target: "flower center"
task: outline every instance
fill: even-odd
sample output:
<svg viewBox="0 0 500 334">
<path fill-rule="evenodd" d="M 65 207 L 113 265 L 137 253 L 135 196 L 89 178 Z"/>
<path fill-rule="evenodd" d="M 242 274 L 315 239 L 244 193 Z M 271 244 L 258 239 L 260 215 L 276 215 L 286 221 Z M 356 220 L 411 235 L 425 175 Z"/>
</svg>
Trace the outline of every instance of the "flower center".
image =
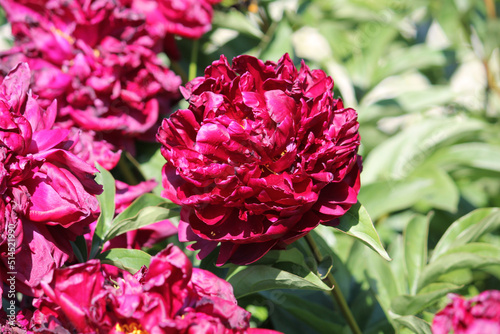
<svg viewBox="0 0 500 334">
<path fill-rule="evenodd" d="M 75 43 L 75 39 L 73 37 L 59 29 L 54 27 L 51 27 L 50 29 L 57 34 L 67 40 L 70 44 L 74 44 Z"/>
<path fill-rule="evenodd" d="M 147 331 L 143 330 L 141 325 L 136 323 L 126 324 L 122 324 L 121 326 L 118 322 L 115 327 L 115 330 L 122 333 L 127 334 L 148 334 Z"/>
</svg>

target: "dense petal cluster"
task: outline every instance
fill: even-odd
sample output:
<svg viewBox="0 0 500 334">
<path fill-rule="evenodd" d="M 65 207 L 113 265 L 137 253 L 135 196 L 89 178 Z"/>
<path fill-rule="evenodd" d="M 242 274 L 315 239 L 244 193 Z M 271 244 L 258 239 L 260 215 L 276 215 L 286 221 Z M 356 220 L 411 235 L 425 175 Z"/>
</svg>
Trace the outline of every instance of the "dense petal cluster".
<svg viewBox="0 0 500 334">
<path fill-rule="evenodd" d="M 310 70 L 304 63 L 298 71 L 287 54 L 276 63 L 262 61 L 250 56 L 237 56 L 231 67 L 224 56 L 207 68 L 204 76 L 192 81 L 181 91 L 189 103 L 189 109 L 179 110 L 163 121 L 156 138 L 163 144 L 162 153 L 167 161 L 163 171 L 164 196 L 182 206 L 179 235 L 182 240 L 197 241 L 193 248 L 201 249 L 200 256 L 204 257 L 220 243 L 218 265 L 227 262 L 246 264 L 257 260 L 272 248 L 282 248 L 306 234 L 320 223 L 332 225 L 357 201 L 361 160 L 356 153 L 360 142 L 356 111 L 349 108 L 344 108 L 341 100 L 333 98 L 333 80 L 320 70 Z"/>
<path fill-rule="evenodd" d="M 152 48 L 156 41 L 147 34 L 145 16 L 114 0 L 73 1 L 53 0 L 49 1 L 15 0 L 1 0 L 11 25 L 15 40 L 15 46 L 1 55 L 4 67 L 23 61 L 28 63 L 33 71 L 33 90 L 42 102 L 57 99 L 60 109 L 56 122 L 61 128 L 76 128 L 85 133 L 87 142 L 76 149 L 81 156 L 113 166 L 119 158 L 118 149 L 125 149 L 133 153 L 133 138 L 152 139 L 160 118 L 168 112 L 171 104 L 178 99 L 180 78 L 164 66 Z"/>
<path fill-rule="evenodd" d="M 0 88 L 0 213 L 0 249 L 2 254 L 0 264 L 2 279 L 7 279 L 7 272 L 16 272 L 16 286 L 18 291 L 28 294 L 34 294 L 33 289 L 43 276 L 73 256 L 70 240 L 81 234 L 96 217 L 98 209 L 98 203 L 95 196 L 103 190 L 94 180 L 94 174 L 97 170 L 68 151 L 73 144 L 69 137 L 69 130 L 52 128 L 56 115 L 56 103 L 52 104 L 45 110 L 39 106 L 38 102 L 29 89 L 30 71 L 27 63 L 21 63 L 4 78 Z M 15 269 L 11 264 L 10 257 L 15 257 Z"/>
<path fill-rule="evenodd" d="M 222 1 L 220 0 L 128 0 L 134 10 L 145 13 L 147 17 L 147 28 L 150 36 L 157 36 L 163 38 L 168 35 L 176 35 L 193 39 L 199 39 L 202 35 L 210 30 L 213 14 L 213 5 Z"/>
<path fill-rule="evenodd" d="M 447 334 L 451 332 L 457 334 L 473 334 L 500 333 L 500 291 L 496 290 L 489 290 L 483 292 L 467 301 L 460 296 L 455 294 L 450 294 L 451 302 L 442 310 L 435 315 L 432 325 L 432 332 L 435 334 Z"/>
<path fill-rule="evenodd" d="M 110 266 L 102 265 L 96 260 L 56 270 L 42 281 L 41 286 L 45 294 L 34 303 L 37 308 L 31 320 L 30 329 L 38 333 L 70 333 L 135 333 L 139 334 L 154 333 L 276 333 L 271 331 L 248 328 L 250 314 L 238 306 L 230 284 L 207 271 L 194 268 L 179 248 L 171 245 L 152 258 L 149 269 L 143 268 L 134 275 Z"/>
</svg>

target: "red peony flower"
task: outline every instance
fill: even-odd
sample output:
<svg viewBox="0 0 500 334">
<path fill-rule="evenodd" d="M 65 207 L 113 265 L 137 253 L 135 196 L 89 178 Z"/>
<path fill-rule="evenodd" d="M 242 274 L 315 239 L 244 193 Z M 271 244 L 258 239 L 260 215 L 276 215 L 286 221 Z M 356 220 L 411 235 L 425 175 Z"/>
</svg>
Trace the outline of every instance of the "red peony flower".
<svg viewBox="0 0 500 334">
<path fill-rule="evenodd" d="M 149 269 L 143 268 L 134 275 L 107 265 L 102 265 L 96 260 L 57 270 L 45 278 L 41 285 L 45 295 L 34 302 L 38 309 L 32 317 L 30 329 L 38 333 L 72 332 L 85 333 L 167 333 L 276 333 L 275 331 L 254 329 L 249 328 L 250 313 L 237 306 L 230 284 L 207 271 L 194 268 L 179 248 L 171 245 L 152 258 Z"/>
<path fill-rule="evenodd" d="M 97 170 L 68 151 L 73 144 L 68 138 L 69 130 L 52 128 L 56 115 L 56 107 L 55 102 L 44 111 L 39 105 L 29 89 L 30 71 L 27 64 L 21 63 L 3 79 L 0 89 L 0 207 L 2 213 L 0 220 L 1 277 L 5 280 L 10 276 L 9 272 L 15 272 L 17 290 L 28 295 L 36 293 L 33 289 L 44 275 L 63 264 L 74 255 L 69 242 L 84 231 L 97 216 L 98 204 L 95 196 L 103 190 L 94 180 L 94 174 Z M 15 269 L 11 264 L 10 257 L 15 257 Z"/>
<path fill-rule="evenodd" d="M 467 301 L 460 296 L 455 294 L 450 294 L 449 297 L 452 301 L 442 310 L 435 315 L 432 325 L 432 332 L 435 334 L 447 334 L 451 332 L 457 334 L 473 334 L 500 333 L 500 291 L 496 290 L 489 290 L 483 292 Z"/>
<path fill-rule="evenodd" d="M 303 236 L 320 224 L 333 225 L 357 200 L 361 159 L 356 153 L 360 142 L 356 111 L 349 108 L 344 108 L 341 100 L 332 98 L 333 80 L 320 70 L 311 70 L 303 63 L 299 72 L 286 54 L 278 63 L 260 61 L 252 56 L 237 56 L 231 67 L 224 56 L 207 68 L 204 76 L 195 79 L 180 90 L 189 102 L 189 109 L 176 111 L 169 119 L 165 119 L 157 135 L 166 163 L 163 170 L 163 196 L 182 206 L 179 236 L 182 241 L 197 241 L 192 249 L 201 249 L 199 256 L 204 257 L 220 243 L 220 250 L 217 263 L 222 264 L 228 261 L 238 264 L 247 264 L 257 260 L 273 248 L 282 248 Z"/>
</svg>

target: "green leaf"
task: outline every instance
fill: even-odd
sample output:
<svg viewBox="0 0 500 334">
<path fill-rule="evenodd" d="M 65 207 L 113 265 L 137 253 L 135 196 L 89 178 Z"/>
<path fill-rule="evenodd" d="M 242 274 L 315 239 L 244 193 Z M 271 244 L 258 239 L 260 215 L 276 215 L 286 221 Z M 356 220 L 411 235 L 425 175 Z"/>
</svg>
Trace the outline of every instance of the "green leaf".
<svg viewBox="0 0 500 334">
<path fill-rule="evenodd" d="M 137 199 L 114 219 L 112 225 L 106 234 L 104 240 L 106 241 L 110 240 L 119 235 L 169 218 L 179 215 L 179 211 L 175 210 L 179 206 L 163 198 L 150 193 L 149 193 L 143 195 Z"/>
<path fill-rule="evenodd" d="M 423 193 L 419 203 L 425 204 L 430 208 L 435 208 L 452 212 L 456 212 L 460 196 L 458 188 L 452 178 L 445 172 L 441 169 L 434 166 L 429 166 L 428 168 L 420 167 L 411 175 L 411 178 L 423 179 L 427 179 L 431 180 L 431 185 Z"/>
<path fill-rule="evenodd" d="M 477 241 L 480 237 L 489 232 L 500 228 L 500 208 L 481 208 L 483 209 L 478 209 L 462 217 L 453 223 L 445 232 L 434 249 L 430 262 L 434 261 L 439 257 L 450 249 L 457 246 L 463 245 L 467 243 Z"/>
<path fill-rule="evenodd" d="M 285 293 L 282 291 L 274 291 L 270 293 L 268 298 L 274 303 L 277 304 L 291 314 L 301 322 L 306 324 L 319 333 L 329 334 L 334 333 L 342 333 L 345 323 L 342 323 L 342 319 L 339 319 L 339 315 L 333 312 L 332 310 L 322 306 L 312 301 L 301 298 L 292 294 Z M 337 320 L 335 322 L 331 320 Z"/>
<path fill-rule="evenodd" d="M 94 258 L 99 252 L 104 242 L 104 237 L 111 225 L 115 212 L 115 194 L 116 190 L 115 181 L 111 173 L 98 164 L 96 162 L 96 166 L 100 173 L 96 175 L 96 182 L 103 185 L 103 193 L 97 196 L 100 206 L 101 213 L 98 219 L 92 240 L 90 255 L 90 259 Z"/>
<path fill-rule="evenodd" d="M 457 93 L 453 92 L 449 86 L 432 85 L 427 89 L 413 91 L 401 94 L 395 99 L 405 112 L 419 112 L 438 106 L 450 103 L 456 97 Z"/>
<path fill-rule="evenodd" d="M 449 293 L 459 290 L 463 286 L 447 283 L 435 283 L 429 285 L 426 289 L 426 293 L 423 293 L 415 295 L 401 295 L 394 298 L 391 302 L 391 308 L 393 312 L 402 315 L 414 315 L 435 303 L 445 296 Z"/>
<path fill-rule="evenodd" d="M 485 127 L 485 123 L 474 119 L 455 117 L 449 118 L 425 119 L 406 128 L 401 132 L 391 137 L 373 149 L 366 159 L 363 165 L 362 184 L 367 184 L 383 180 L 397 179 L 401 179 L 409 175 L 420 165 L 437 149 L 447 144 L 456 142 L 465 137 L 471 135 Z"/>
<path fill-rule="evenodd" d="M 417 281 L 421 271 L 427 262 L 427 244 L 429 221 L 429 216 L 426 217 L 421 215 L 416 215 L 408 224 L 404 233 L 404 250 L 406 269 L 408 277 L 408 284 L 412 293 L 416 293 Z"/>
<path fill-rule="evenodd" d="M 400 286 L 397 281 L 391 265 L 392 263 L 386 261 L 372 253 L 368 253 L 362 260 L 366 263 L 367 272 L 365 274 L 365 278 L 368 282 L 371 289 L 374 293 L 380 304 L 386 311 L 389 309 L 391 300 L 405 291 L 399 289 Z"/>
<path fill-rule="evenodd" d="M 239 298 L 246 295 L 260 291 L 275 289 L 294 289 L 317 290 L 329 291 L 331 289 L 314 274 L 310 270 L 307 274 L 300 270 L 300 273 L 294 273 L 294 270 L 297 271 L 297 265 L 291 263 L 288 265 L 282 263 L 283 270 L 265 265 L 253 265 L 246 267 L 242 267 L 238 270 L 232 273 L 226 280 L 233 286 L 235 297 Z"/>
<path fill-rule="evenodd" d="M 437 282 L 440 276 L 447 274 L 459 269 L 478 269 L 492 265 L 500 265 L 500 247 L 490 244 L 479 243 L 475 244 L 469 244 L 453 248 L 433 261 L 427 266 L 425 267 L 420 276 L 418 282 L 418 290 L 419 290 L 431 283 Z"/>
<path fill-rule="evenodd" d="M 445 147 L 437 151 L 430 157 L 426 163 L 429 164 L 440 165 L 447 169 L 455 168 L 460 165 L 500 172 L 500 147 L 487 143 L 466 143 L 454 145 L 449 147 Z"/>
<path fill-rule="evenodd" d="M 384 248 L 371 219 L 366 210 L 358 201 L 356 204 L 352 206 L 350 210 L 340 218 L 340 224 L 334 227 L 337 229 L 360 240 L 381 255 L 386 260 L 390 261 L 391 259 Z"/>
<path fill-rule="evenodd" d="M 427 195 L 432 185 L 432 180 L 423 178 L 394 181 L 380 181 L 362 186 L 358 198 L 358 200 L 364 204 L 371 217 L 375 220 L 386 214 L 391 212 L 408 208 L 412 206 Z"/>
<path fill-rule="evenodd" d="M 432 334 L 431 328 L 429 324 L 423 320 L 417 317 L 413 316 L 404 316 L 400 317 L 394 318 L 395 323 L 410 329 L 413 333 L 418 334 Z"/>
<path fill-rule="evenodd" d="M 149 266 L 151 259 L 151 255 L 143 251 L 135 249 L 129 249 L 115 248 L 104 252 L 98 255 L 97 258 L 100 259 L 101 263 L 110 264 L 134 274 L 143 266 Z"/>
<path fill-rule="evenodd" d="M 78 235 L 80 236 L 77 236 L 75 241 L 70 241 L 73 251 L 77 259 L 80 263 L 83 263 L 87 261 L 88 250 L 87 247 L 87 243 L 85 239 L 82 235 Z"/>
<path fill-rule="evenodd" d="M 276 29 L 273 33 L 270 41 L 267 45 L 262 51 L 259 56 L 260 59 L 276 61 L 276 62 L 282 57 L 284 53 L 289 53 L 293 59 L 293 48 L 290 36 L 293 34 L 293 30 L 291 28 L 289 24 L 286 20 L 282 20 L 282 21 L 278 23 Z M 267 32 L 266 35 L 263 39 L 268 38 Z"/>
<path fill-rule="evenodd" d="M 215 11 L 212 22 L 213 26 L 223 28 L 234 30 L 246 35 L 259 39 L 263 37 L 262 31 L 252 24 L 244 14 L 240 11 L 235 10 L 231 10 L 230 12 L 224 13 L 220 11 Z"/>
<path fill-rule="evenodd" d="M 165 158 L 161 155 L 161 149 L 159 148 L 153 151 L 153 147 L 146 146 L 143 151 L 138 154 L 137 160 L 136 164 L 141 173 L 146 180 L 153 178 L 158 184 L 153 191 L 154 194 L 160 195 L 163 188 L 161 184 L 162 182 L 162 169 L 166 162 Z M 128 155 L 126 156 L 132 161 L 133 158 Z"/>
<path fill-rule="evenodd" d="M 376 66 L 375 69 L 376 81 L 381 80 L 390 76 L 413 69 L 427 68 L 433 66 L 440 66 L 446 64 L 446 58 L 442 51 L 431 48 L 421 43 L 408 47 L 403 47 L 396 49 L 389 54 L 385 62 L 385 66 Z"/>
</svg>

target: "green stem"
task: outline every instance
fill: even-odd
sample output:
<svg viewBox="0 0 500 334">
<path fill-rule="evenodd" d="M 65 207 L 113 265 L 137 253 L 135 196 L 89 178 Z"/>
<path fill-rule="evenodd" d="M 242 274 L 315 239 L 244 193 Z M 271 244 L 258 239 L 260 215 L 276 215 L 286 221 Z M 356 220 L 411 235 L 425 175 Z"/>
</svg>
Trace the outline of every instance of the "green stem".
<svg viewBox="0 0 500 334">
<path fill-rule="evenodd" d="M 362 334 L 362 333 L 347 303 L 345 298 L 342 293 L 332 273 L 330 271 L 325 279 L 333 289 L 330 292 L 335 302 L 339 307 L 341 312 L 349 326 L 353 334 Z M 318 246 L 314 240 L 314 239 L 310 233 L 305 236 L 305 239 L 313 253 L 316 260 L 318 264 L 322 262 L 323 258 Z"/>
<path fill-rule="evenodd" d="M 195 40 L 193 43 L 193 46 L 191 54 L 191 58 L 189 66 L 188 79 L 190 81 L 197 77 L 197 63 L 199 44 L 199 40 Z"/>
<path fill-rule="evenodd" d="M 171 62 L 170 67 L 174 72 L 180 76 L 183 83 L 186 83 L 188 80 L 188 76 L 186 73 L 179 64 L 178 62 Z"/>
<path fill-rule="evenodd" d="M 129 167 L 124 159 L 124 158 L 123 154 L 118 163 L 118 168 L 121 173 L 122 173 L 125 180 L 129 185 L 135 185 L 139 183 L 139 182 Z"/>
</svg>

